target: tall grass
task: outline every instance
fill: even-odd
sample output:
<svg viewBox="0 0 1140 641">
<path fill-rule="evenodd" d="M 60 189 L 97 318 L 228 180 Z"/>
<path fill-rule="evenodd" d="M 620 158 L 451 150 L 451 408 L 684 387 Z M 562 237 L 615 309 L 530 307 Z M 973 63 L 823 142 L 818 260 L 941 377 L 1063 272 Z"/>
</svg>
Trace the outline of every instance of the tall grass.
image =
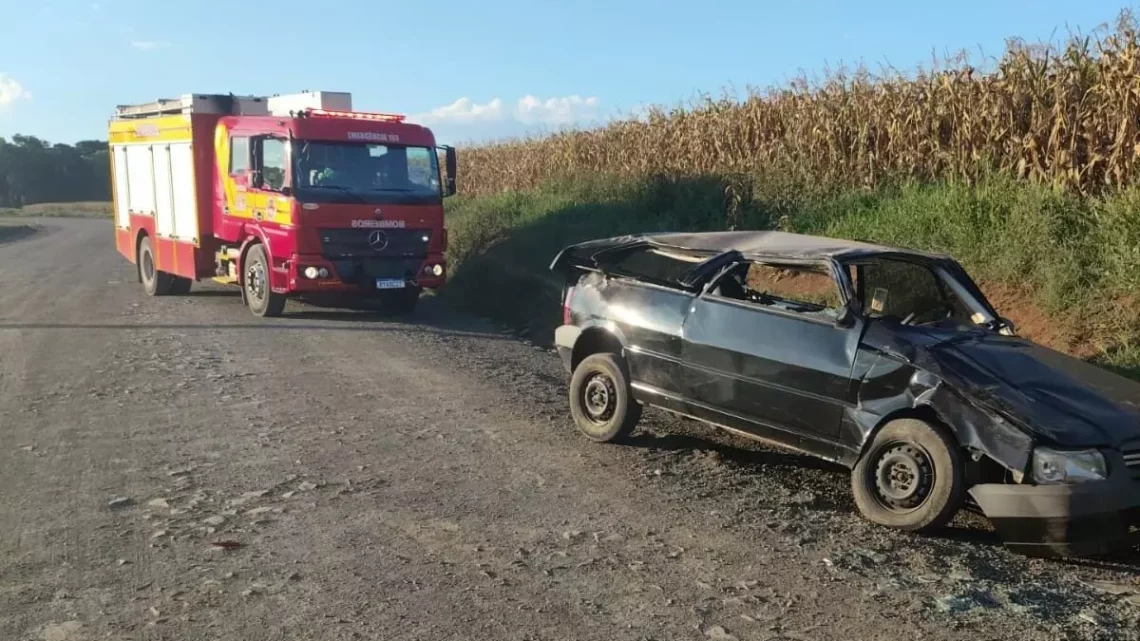
<svg viewBox="0 0 1140 641">
<path fill-rule="evenodd" d="M 1094 196 L 1081 196 L 997 175 L 970 186 L 961 182 L 906 183 L 870 191 L 854 188 L 827 195 L 805 195 L 794 201 L 785 200 L 780 186 L 762 189 L 745 203 L 725 199 L 726 179 L 714 177 L 617 179 L 597 175 L 592 178 L 548 182 L 532 189 L 482 196 L 460 196 L 449 203 L 451 281 L 446 295 L 474 310 L 528 328 L 546 338 L 559 316 L 560 282 L 547 270 L 552 257 L 565 245 L 588 239 L 637 232 L 671 230 L 772 229 L 864 240 L 950 253 L 962 261 L 1000 308 L 1039 342 L 1122 369 L 1140 379 L 1140 303 L 1136 256 L 1140 235 L 1140 186 Z"/>
<path fill-rule="evenodd" d="M 1011 40 L 1004 53 L 981 70 L 964 57 L 943 63 L 942 67 L 906 75 L 892 69 L 876 75 L 864 69 L 832 72 L 817 84 L 802 78 L 782 87 L 752 94 L 746 99 L 708 99 L 689 108 L 652 109 L 645 118 L 616 122 L 603 128 L 461 149 L 460 153 L 459 190 L 472 195 L 533 188 L 554 177 L 599 173 L 630 177 L 660 174 L 671 176 L 737 176 L 731 198 L 747 197 L 750 176 L 775 175 L 791 183 L 829 188 L 875 187 L 907 180 L 956 180 L 971 184 L 994 174 L 1031 181 L 1071 193 L 1093 193 L 1135 185 L 1140 154 L 1140 33 L 1131 14 L 1123 11 L 1114 29 L 1100 29 L 1091 36 L 1074 35 L 1055 46 L 1033 46 Z"/>
</svg>

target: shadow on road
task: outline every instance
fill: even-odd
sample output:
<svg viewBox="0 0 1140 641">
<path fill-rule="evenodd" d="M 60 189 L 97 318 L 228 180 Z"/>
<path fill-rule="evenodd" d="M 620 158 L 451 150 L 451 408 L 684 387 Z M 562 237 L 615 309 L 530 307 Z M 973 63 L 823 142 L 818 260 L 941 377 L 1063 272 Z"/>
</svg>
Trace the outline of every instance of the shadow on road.
<svg viewBox="0 0 1140 641">
<path fill-rule="evenodd" d="M 817 470 L 833 473 L 846 473 L 846 469 L 840 465 L 811 456 L 774 450 L 748 449 L 701 437 L 674 433 L 656 434 L 641 432 L 624 443 L 629 446 L 653 450 L 670 451 L 704 450 L 717 452 L 721 458 L 745 467 L 754 466 L 794 467 Z M 757 473 L 764 473 L 758 469 Z"/>
<path fill-rule="evenodd" d="M 155 330 L 204 331 L 227 330 L 343 332 L 359 332 L 364 333 L 375 332 L 420 333 L 442 336 L 470 337 L 492 340 L 516 340 L 510 336 L 473 331 L 455 330 L 412 324 L 399 324 L 391 323 L 387 326 L 363 325 L 365 326 L 285 323 L 250 323 L 172 324 L 90 323 L 38 323 L 18 322 L 12 323 L 0 322 L 0 330 L 66 331 L 71 330 Z"/>
</svg>

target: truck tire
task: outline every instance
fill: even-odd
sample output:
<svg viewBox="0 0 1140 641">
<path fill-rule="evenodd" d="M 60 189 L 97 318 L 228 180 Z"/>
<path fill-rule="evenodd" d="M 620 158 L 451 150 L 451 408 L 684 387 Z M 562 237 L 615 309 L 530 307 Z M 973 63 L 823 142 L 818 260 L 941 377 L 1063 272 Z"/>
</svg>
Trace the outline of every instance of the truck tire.
<svg viewBox="0 0 1140 641">
<path fill-rule="evenodd" d="M 169 293 L 172 295 L 186 295 L 190 293 L 193 284 L 193 280 L 184 277 L 172 276 L 172 284 Z"/>
<path fill-rule="evenodd" d="M 928 532 L 942 527 L 952 519 L 962 504 L 966 490 L 961 448 L 952 436 L 942 427 L 919 419 L 895 419 L 880 429 L 852 472 L 852 485 L 855 502 L 863 515 L 872 522 L 910 532 Z"/>
<path fill-rule="evenodd" d="M 572 375 L 569 390 L 571 414 L 579 431 L 588 438 L 596 442 L 612 442 L 625 440 L 633 431 L 642 415 L 642 406 L 633 399 L 627 371 L 616 353 L 598 353 L 587 357 L 576 367 Z"/>
<path fill-rule="evenodd" d="M 174 276 L 157 269 L 154 253 L 149 237 L 143 236 L 139 243 L 137 255 L 137 265 L 139 276 L 144 288 L 145 293 L 150 296 L 164 296 L 170 293 L 173 284 Z"/>
<path fill-rule="evenodd" d="M 286 300 L 285 295 L 274 293 L 271 288 L 269 281 L 270 266 L 265 250 L 261 245 L 255 245 L 248 250 L 243 266 L 243 286 L 248 307 L 253 314 L 260 317 L 275 317 L 281 315 L 284 309 Z"/>
</svg>

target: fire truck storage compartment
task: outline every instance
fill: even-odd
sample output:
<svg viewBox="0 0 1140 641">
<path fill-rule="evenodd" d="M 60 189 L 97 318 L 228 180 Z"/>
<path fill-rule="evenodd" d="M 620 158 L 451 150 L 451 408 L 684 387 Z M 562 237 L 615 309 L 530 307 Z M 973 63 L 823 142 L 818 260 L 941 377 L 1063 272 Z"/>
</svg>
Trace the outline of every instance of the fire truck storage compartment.
<svg viewBox="0 0 1140 641">
<path fill-rule="evenodd" d="M 177 142 L 131 143 L 113 145 L 116 195 L 116 222 L 120 228 L 130 229 L 130 214 L 154 217 L 156 236 L 191 243 L 199 243 L 199 232 L 191 141 Z"/>
</svg>

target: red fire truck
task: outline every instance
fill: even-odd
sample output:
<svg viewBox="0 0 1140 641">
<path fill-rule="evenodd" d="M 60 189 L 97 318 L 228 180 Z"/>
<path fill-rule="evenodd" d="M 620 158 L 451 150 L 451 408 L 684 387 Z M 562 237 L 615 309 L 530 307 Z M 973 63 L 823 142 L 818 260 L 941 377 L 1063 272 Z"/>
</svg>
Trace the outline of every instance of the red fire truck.
<svg viewBox="0 0 1140 641">
<path fill-rule="evenodd" d="M 392 114 L 353 111 L 349 93 L 307 92 L 273 97 L 191 94 L 147 104 L 119 106 L 109 126 L 117 250 L 137 266 L 138 277 L 148 295 L 186 295 L 195 280 L 210 279 L 240 287 L 244 302 L 256 316 L 280 315 L 289 297 L 350 306 L 364 302 L 404 312 L 413 309 L 423 288 L 439 288 L 445 281 L 447 236 L 441 199 L 455 193 L 456 157 L 452 147 L 437 147 L 431 131 Z M 446 174 L 440 174 L 440 151 L 445 159 Z"/>
</svg>

